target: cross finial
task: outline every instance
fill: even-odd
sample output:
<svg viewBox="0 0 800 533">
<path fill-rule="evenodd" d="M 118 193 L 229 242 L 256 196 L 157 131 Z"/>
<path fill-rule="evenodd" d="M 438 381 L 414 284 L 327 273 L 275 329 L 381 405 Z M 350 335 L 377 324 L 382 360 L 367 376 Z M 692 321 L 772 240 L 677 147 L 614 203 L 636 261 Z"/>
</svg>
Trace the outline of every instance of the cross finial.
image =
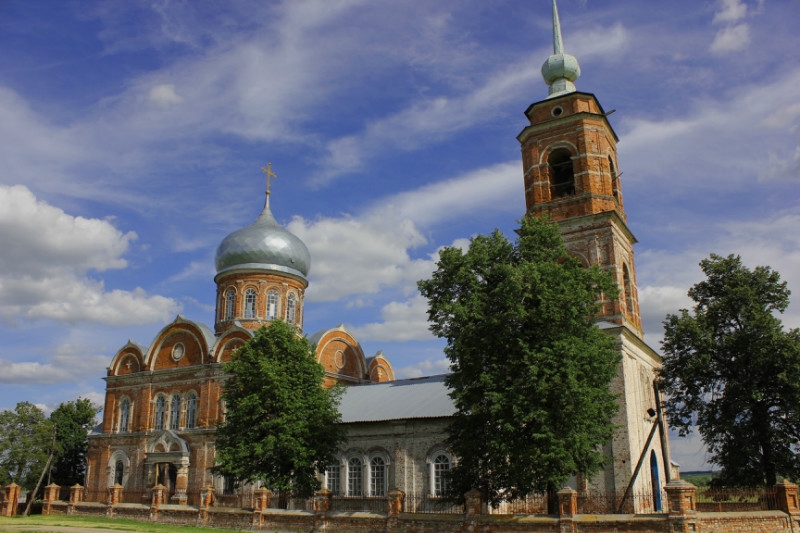
<svg viewBox="0 0 800 533">
<path fill-rule="evenodd" d="M 266 194 L 269 195 L 270 193 L 271 182 L 271 178 L 275 178 L 278 176 L 271 170 L 271 162 L 268 162 L 266 166 L 262 167 L 262 171 L 266 176 Z"/>
</svg>

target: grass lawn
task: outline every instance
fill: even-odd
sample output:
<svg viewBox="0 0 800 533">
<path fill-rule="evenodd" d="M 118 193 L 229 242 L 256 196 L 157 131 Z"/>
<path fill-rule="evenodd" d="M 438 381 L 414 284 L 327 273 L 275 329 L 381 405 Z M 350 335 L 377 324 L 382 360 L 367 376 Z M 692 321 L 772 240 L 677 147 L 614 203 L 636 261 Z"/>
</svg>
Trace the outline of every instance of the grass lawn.
<svg viewBox="0 0 800 533">
<path fill-rule="evenodd" d="M 234 533 L 234 530 L 229 530 L 183 526 L 176 526 L 142 522 L 126 519 L 117 519 L 97 517 L 54 515 L 34 515 L 27 517 L 16 517 L 12 518 L 0 517 L 0 532 L 29 533 L 27 532 L 39 533 L 51 531 L 65 531 L 61 528 L 72 528 L 76 531 L 109 530 L 124 532 L 163 533 L 173 533 L 179 531 L 183 533 Z"/>
</svg>

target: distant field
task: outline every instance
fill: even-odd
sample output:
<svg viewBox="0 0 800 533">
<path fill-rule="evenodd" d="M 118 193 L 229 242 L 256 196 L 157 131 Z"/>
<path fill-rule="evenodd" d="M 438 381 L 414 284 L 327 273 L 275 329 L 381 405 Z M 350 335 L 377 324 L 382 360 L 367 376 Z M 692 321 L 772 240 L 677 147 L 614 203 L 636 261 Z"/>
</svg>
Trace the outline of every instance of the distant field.
<svg viewBox="0 0 800 533">
<path fill-rule="evenodd" d="M 113 519 L 97 517 L 74 517 L 61 515 L 53 516 L 35 515 L 23 518 L 19 517 L 11 518 L 0 517 L 0 532 L 17 533 L 114 533 L 125 532 L 148 533 L 208 533 L 212 531 L 216 533 L 242 533 L 229 530 L 181 526 L 174 526 L 141 522 L 125 519 Z"/>
<path fill-rule="evenodd" d="M 681 479 L 688 482 L 693 484 L 699 488 L 709 487 L 714 474 L 707 470 L 706 472 L 681 472 Z"/>
</svg>

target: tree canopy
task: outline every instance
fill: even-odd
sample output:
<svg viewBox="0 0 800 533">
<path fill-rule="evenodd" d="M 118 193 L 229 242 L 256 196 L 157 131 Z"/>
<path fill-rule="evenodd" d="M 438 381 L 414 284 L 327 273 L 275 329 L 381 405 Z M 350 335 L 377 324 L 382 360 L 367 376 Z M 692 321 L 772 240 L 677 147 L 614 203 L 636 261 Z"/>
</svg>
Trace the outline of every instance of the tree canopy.
<svg viewBox="0 0 800 533">
<path fill-rule="evenodd" d="M 665 404 L 671 424 L 684 436 L 697 428 L 711 455 L 710 462 L 723 468 L 717 484 L 759 485 L 776 483 L 778 475 L 800 480 L 800 457 L 797 452 L 800 439 L 800 333 L 797 329 L 786 331 L 776 313 L 782 313 L 788 305 L 790 292 L 778 273 L 765 265 L 749 270 L 738 256 L 723 257 L 713 254 L 699 264 L 707 278 L 692 287 L 687 294 L 696 304 L 691 312 L 685 309 L 666 317 L 663 345 L 664 361 L 660 380 L 668 398 Z"/>
<path fill-rule="evenodd" d="M 446 354 L 450 361 L 452 373 L 446 378 L 457 412 L 449 428 L 449 445 L 458 459 L 450 474 L 450 492 L 455 498 L 476 487 L 493 502 L 516 499 L 530 493 L 558 490 L 574 473 L 595 474 L 605 461 L 599 448 L 613 436 L 612 418 L 619 408 L 609 387 L 620 359 L 614 339 L 600 330 L 594 322 L 600 298 L 613 299 L 619 292 L 611 276 L 596 266 L 585 268 L 567 253 L 555 224 L 532 217 L 524 218 L 514 244 L 499 232 L 473 238 L 466 253 L 458 248 L 443 248 L 433 278 L 419 282 L 420 291 L 428 300 L 431 331 L 447 340 Z"/>
<path fill-rule="evenodd" d="M 233 354 L 232 361 L 223 367 L 228 376 L 223 395 L 227 408 L 224 422 L 218 426 L 216 441 L 217 471 L 247 482 L 261 481 L 269 489 L 302 497 L 311 496 L 320 486 L 317 474 L 324 472 L 327 465 L 334 461 L 338 446 L 345 438 L 338 407 L 340 394 L 338 388 L 323 389 L 324 369 L 313 357 L 313 350 L 307 339 L 298 335 L 294 327 L 279 319 L 256 331 L 255 336 Z"/>
<path fill-rule="evenodd" d="M 95 424 L 95 417 L 101 409 L 88 399 L 78 398 L 77 400 L 62 403 L 51 413 L 49 419 L 56 425 L 56 440 L 58 448 L 52 470 L 51 482 L 64 486 L 71 486 L 75 484 L 84 484 L 88 447 L 88 433 Z"/>
<path fill-rule="evenodd" d="M 30 490 L 34 488 L 45 466 L 52 447 L 53 435 L 52 423 L 46 418 L 42 410 L 28 402 L 19 402 L 13 411 L 7 410 L 0 412 L 0 485 L 7 485 L 13 482 L 19 485 L 25 490 Z"/>
</svg>

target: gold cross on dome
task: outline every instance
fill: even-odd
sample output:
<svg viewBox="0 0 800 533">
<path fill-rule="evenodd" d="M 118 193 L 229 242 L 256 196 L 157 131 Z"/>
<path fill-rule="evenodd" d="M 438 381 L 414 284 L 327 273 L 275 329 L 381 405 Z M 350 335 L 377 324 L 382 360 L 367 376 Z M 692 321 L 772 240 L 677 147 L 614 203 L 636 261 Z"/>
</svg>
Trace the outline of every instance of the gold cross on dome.
<svg viewBox="0 0 800 533">
<path fill-rule="evenodd" d="M 278 176 L 271 170 L 271 162 L 268 162 L 267 165 L 261 168 L 262 172 L 266 175 L 266 193 L 270 195 L 271 178 L 275 178 Z"/>
</svg>

